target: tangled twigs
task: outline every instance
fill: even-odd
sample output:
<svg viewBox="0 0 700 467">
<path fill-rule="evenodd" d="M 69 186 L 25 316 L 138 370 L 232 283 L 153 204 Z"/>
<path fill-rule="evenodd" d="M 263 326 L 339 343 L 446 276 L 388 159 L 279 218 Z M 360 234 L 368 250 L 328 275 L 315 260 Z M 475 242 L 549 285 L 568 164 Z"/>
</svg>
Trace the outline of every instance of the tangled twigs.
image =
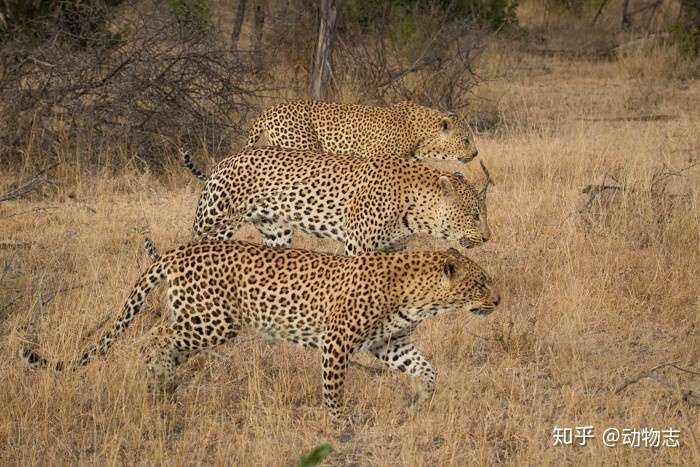
<svg viewBox="0 0 700 467">
<path fill-rule="evenodd" d="M 677 365 L 678 361 L 673 361 L 660 364 L 648 370 L 642 372 L 633 377 L 626 380 L 619 386 L 615 389 L 615 394 L 619 394 L 631 385 L 637 383 L 646 378 L 651 379 L 671 390 L 678 393 L 683 401 L 691 405 L 700 406 L 700 390 L 687 388 L 683 388 L 657 373 L 657 371 L 666 368 L 671 368 L 695 377 L 700 376 L 700 372 L 681 367 Z"/>
<path fill-rule="evenodd" d="M 0 202 L 12 200 L 20 198 L 37 189 L 47 183 L 52 183 L 44 176 L 47 172 L 56 167 L 59 163 L 54 163 L 40 172 L 36 176 L 22 184 L 17 188 L 5 194 L 0 196 Z"/>
<path fill-rule="evenodd" d="M 662 184 L 666 182 L 670 177 L 679 177 L 685 175 L 683 174 L 698 165 L 698 161 L 690 159 L 688 165 L 682 168 L 675 170 L 670 168 L 665 164 L 658 170 L 652 175 L 651 184 L 651 190 L 653 191 Z"/>
</svg>

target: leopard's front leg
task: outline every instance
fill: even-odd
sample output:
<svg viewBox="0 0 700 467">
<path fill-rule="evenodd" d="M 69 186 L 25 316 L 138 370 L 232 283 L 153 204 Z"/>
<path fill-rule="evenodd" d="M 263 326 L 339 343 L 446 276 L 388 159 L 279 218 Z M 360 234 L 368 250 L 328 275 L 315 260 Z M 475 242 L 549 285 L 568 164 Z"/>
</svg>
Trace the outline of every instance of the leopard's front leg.
<svg viewBox="0 0 700 467">
<path fill-rule="evenodd" d="M 414 345 L 410 340 L 408 336 L 405 336 L 380 343 L 371 348 L 369 351 L 390 368 L 406 373 L 412 376 L 420 378 L 422 384 L 416 402 L 421 403 L 431 399 L 435 389 L 437 373 L 430 363 Z"/>
<path fill-rule="evenodd" d="M 349 360 L 351 346 L 344 342 L 341 335 L 334 333 L 325 337 L 322 349 L 322 378 L 324 403 L 329 411 L 334 423 L 344 426 L 348 421 L 347 416 L 343 407 L 343 397 L 345 378 Z"/>
</svg>

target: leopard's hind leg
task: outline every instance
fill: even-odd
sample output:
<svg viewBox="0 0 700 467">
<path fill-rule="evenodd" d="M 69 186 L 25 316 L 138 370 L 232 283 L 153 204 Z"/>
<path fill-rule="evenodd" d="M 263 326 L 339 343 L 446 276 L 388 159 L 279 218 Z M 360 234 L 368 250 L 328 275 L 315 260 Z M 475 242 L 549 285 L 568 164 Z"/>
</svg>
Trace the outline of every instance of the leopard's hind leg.
<svg viewBox="0 0 700 467">
<path fill-rule="evenodd" d="M 190 292 L 175 288 L 168 290 L 168 300 L 171 310 L 170 322 L 162 323 L 153 328 L 142 349 L 150 388 L 158 390 L 170 390 L 174 388 L 175 369 L 191 356 L 201 351 L 209 349 L 235 338 L 241 328 L 240 321 L 232 314 L 232 310 L 210 306 L 197 302 L 196 298 L 201 292 L 200 288 L 196 287 Z"/>
</svg>

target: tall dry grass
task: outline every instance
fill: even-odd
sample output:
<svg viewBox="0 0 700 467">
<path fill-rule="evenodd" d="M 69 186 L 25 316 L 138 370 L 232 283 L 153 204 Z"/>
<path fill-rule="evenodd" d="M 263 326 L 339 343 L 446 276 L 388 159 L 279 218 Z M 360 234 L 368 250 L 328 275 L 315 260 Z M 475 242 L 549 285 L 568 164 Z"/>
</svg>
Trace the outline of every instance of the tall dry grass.
<svg viewBox="0 0 700 467">
<path fill-rule="evenodd" d="M 495 131 L 480 133 L 478 143 L 497 185 L 489 196 L 489 216 L 493 232 L 492 242 L 468 253 L 501 282 L 505 302 L 486 320 L 458 314 L 434 320 L 421 327 L 416 340 L 439 371 L 438 390 L 430 404 L 416 411 L 407 404 L 418 386 L 405 376 L 387 371 L 377 375 L 352 366 L 345 395 L 357 423 L 350 437 L 333 432 L 321 403 L 319 354 L 246 336 L 217 350 L 217 355 L 192 359 L 180 371 L 181 383 L 173 400 L 152 400 L 146 393 L 136 342 L 162 311 L 159 294 L 107 358 L 78 371 L 61 374 L 27 371 L 14 355 L 32 311 L 41 308 L 39 336 L 43 352 L 54 358 L 69 358 L 81 350 L 88 330 L 118 310 L 146 262 L 140 243 L 146 231 L 164 248 L 187 241 L 200 184 L 176 166 L 157 178 L 137 166 L 116 176 L 113 171 L 93 172 L 70 164 L 72 153 L 58 169 L 57 185 L 19 201 L 0 203 L 0 337 L 0 408 L 0 461 L 3 465 L 70 464 L 195 464 L 290 465 L 313 446 L 329 441 L 336 451 L 326 460 L 329 465 L 469 465 L 503 462 L 520 465 L 567 464 L 700 464 L 700 409 L 680 400 L 680 395 L 649 378 L 616 393 L 616 388 L 630 377 L 661 362 L 677 361 L 680 366 L 697 370 L 700 359 L 700 169 L 669 178 L 663 193 L 652 194 L 652 178 L 664 164 L 679 169 L 700 152 L 699 82 L 669 80 L 655 106 L 636 111 L 627 104 L 623 93 L 631 85 L 621 63 L 525 56 L 506 81 L 488 83 L 476 89 L 475 109 L 495 116 Z M 601 437 L 606 427 L 680 429 L 680 448 L 604 448 Z M 593 425 L 596 438 L 586 446 L 553 447 L 552 428 Z M 602 183 L 606 174 L 628 189 L 579 214 L 585 204 L 584 185 Z M 699 379 L 670 369 L 659 374 L 681 387 L 698 389 Z M 338 244 L 300 237 L 296 246 L 340 251 Z M 442 248 L 438 242 L 417 238 L 411 248 Z M 0 193 L 16 180 L 16 173 L 0 176 Z M 481 175 L 473 163 L 465 169 L 474 180 Z M 435 164 L 462 171 L 461 165 Z M 249 229 L 241 237 L 255 238 Z"/>
</svg>

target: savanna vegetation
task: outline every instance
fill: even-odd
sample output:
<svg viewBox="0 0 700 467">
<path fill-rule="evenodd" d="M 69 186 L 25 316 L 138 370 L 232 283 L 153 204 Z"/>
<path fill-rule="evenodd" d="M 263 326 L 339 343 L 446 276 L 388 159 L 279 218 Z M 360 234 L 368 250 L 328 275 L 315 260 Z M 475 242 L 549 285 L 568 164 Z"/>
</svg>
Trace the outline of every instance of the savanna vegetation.
<svg viewBox="0 0 700 467">
<path fill-rule="evenodd" d="M 3 465 L 70 464 L 183 464 L 295 465 L 300 461 L 329 465 L 624 464 L 700 465 L 700 65 L 700 3 L 696 0 L 390 0 L 319 2 L 312 0 L 7 0 L 0 3 L 0 371 L 0 461 Z M 422 326 L 417 343 L 439 371 L 437 393 L 428 405 L 417 410 L 408 404 L 418 384 L 403 375 L 379 370 L 364 356 L 349 372 L 345 398 L 357 421 L 350 432 L 337 433 L 326 417 L 321 398 L 318 354 L 248 336 L 188 362 L 180 371 L 180 386 L 171 400 L 150 398 L 137 352 L 140 335 L 166 314 L 159 296 L 107 357 L 81 370 L 59 373 L 27 370 L 15 355 L 22 342 L 37 341 L 46 355 L 61 359 L 76 355 L 99 326 L 114 315 L 148 261 L 141 245 L 147 233 L 164 249 L 187 242 L 201 183 L 180 165 L 178 149 L 188 149 L 200 166 L 207 167 L 240 148 L 252 118 L 267 106 L 292 98 L 307 98 L 313 91 L 330 100 L 384 105 L 406 99 L 463 115 L 475 129 L 480 154 L 496 183 L 488 197 L 492 241 L 466 253 L 498 279 L 504 302 L 487 318 L 451 315 Z M 605 447 L 602 436 L 606 428 L 678 430 L 679 447 Z M 555 446 L 554 428 L 591 426 L 595 437 L 585 445 Z M 330 11 L 336 15 L 325 68 L 317 68 L 318 23 Z M 297 235 L 294 246 L 341 253 L 340 244 Z M 479 166 L 437 162 L 433 165 L 479 180 Z M 436 249 L 449 246 L 426 238 L 414 238 L 409 248 Z M 239 238 L 260 241 L 253 228 L 245 227 Z M 318 90 L 311 85 L 316 72 L 322 73 Z"/>
</svg>

